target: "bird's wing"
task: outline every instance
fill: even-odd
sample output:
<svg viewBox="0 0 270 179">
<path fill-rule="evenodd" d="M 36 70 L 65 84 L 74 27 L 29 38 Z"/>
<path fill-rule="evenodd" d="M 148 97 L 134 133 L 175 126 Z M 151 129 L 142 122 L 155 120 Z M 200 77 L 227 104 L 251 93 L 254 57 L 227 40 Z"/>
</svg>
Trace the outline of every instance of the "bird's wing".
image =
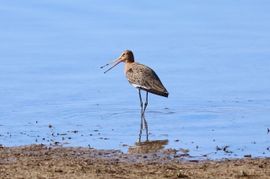
<svg viewBox="0 0 270 179">
<path fill-rule="evenodd" d="M 150 92 L 157 93 L 168 93 L 156 73 L 150 68 L 144 65 L 137 63 L 135 63 L 126 73 L 126 75 L 128 79 L 129 82 L 136 87 L 144 89 Z"/>
</svg>

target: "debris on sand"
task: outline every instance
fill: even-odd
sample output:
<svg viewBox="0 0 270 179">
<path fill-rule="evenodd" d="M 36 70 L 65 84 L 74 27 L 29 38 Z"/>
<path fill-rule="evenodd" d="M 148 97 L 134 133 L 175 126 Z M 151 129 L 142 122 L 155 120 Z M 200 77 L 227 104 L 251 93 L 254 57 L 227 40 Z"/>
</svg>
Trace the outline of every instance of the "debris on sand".
<svg viewBox="0 0 270 179">
<path fill-rule="evenodd" d="M 66 147 L 56 146 L 34 145 L 29 146 L 13 147 L 2 147 L 0 151 L 0 165 L 1 167 L 0 178 L 79 178 L 155 178 L 240 178 L 268 178 L 270 175 L 270 158 L 252 158 L 250 157 L 241 159 L 219 160 L 197 160 L 193 158 L 185 157 L 176 158 L 172 157 L 166 157 L 173 155 L 170 153 L 164 153 L 139 154 L 128 154 L 115 150 L 99 150 L 88 147 Z M 220 149 L 224 150 L 224 146 Z"/>
<path fill-rule="evenodd" d="M 216 151 L 224 151 L 226 153 L 234 153 L 232 151 L 228 150 L 229 146 L 227 145 L 225 146 L 221 146 L 223 147 L 216 146 Z"/>
</svg>

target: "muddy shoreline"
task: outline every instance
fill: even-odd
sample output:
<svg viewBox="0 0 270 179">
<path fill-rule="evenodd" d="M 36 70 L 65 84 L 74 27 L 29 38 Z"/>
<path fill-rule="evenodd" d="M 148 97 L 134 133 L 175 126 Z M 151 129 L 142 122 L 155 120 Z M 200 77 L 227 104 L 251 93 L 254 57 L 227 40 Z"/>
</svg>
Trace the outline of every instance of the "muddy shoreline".
<svg viewBox="0 0 270 179">
<path fill-rule="evenodd" d="M 240 159 L 206 160 L 194 160 L 183 153 L 182 155 L 175 155 L 174 149 L 163 149 L 157 152 L 143 153 L 137 152 L 124 153 L 117 150 L 99 150 L 91 148 L 70 147 L 52 146 L 46 146 L 42 145 L 35 145 L 15 147 L 7 147 L 1 146 L 0 151 L 0 178 L 269 178 L 270 174 L 270 158 L 254 158 L 248 157 Z"/>
</svg>

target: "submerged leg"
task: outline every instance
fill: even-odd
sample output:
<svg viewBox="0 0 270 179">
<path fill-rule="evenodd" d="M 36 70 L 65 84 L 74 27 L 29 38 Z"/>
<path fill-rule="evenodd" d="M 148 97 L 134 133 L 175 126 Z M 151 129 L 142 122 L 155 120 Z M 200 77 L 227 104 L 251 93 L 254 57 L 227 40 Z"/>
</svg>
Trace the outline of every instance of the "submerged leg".
<svg viewBox="0 0 270 179">
<path fill-rule="evenodd" d="M 143 111 L 143 103 L 141 95 L 141 89 L 138 89 L 140 101 L 141 111 L 141 120 L 140 129 L 139 138 L 139 142 L 141 142 L 141 138 L 143 127 L 143 114 L 144 116 Z"/>
<path fill-rule="evenodd" d="M 143 116 L 143 120 L 146 131 L 146 139 L 148 142 L 148 126 L 145 116 L 145 111 L 148 104 L 148 92 L 146 92 L 146 98 L 143 111 L 143 115 L 141 116 Z"/>
</svg>

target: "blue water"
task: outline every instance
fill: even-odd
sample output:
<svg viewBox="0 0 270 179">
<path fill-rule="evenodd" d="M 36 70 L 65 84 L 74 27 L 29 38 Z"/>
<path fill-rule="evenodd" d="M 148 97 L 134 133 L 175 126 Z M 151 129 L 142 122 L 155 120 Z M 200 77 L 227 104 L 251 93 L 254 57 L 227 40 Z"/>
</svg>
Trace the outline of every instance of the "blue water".
<svg viewBox="0 0 270 179">
<path fill-rule="evenodd" d="M 32 0 L 24 1 L 14 0 L 12 1 L 1 1 L 0 10 L 0 138 L 0 144 L 12 146 L 41 143 L 51 144 L 56 141 L 68 146 L 89 146 L 97 148 L 128 150 L 126 145 L 134 145 L 138 137 L 140 119 L 139 98 L 136 90 L 128 84 L 123 72 L 123 63 L 105 75 L 99 67 L 118 57 L 123 50 L 132 49 L 138 62 L 148 65 L 154 69 L 170 93 L 169 99 L 151 95 L 149 106 L 146 116 L 149 124 L 150 140 L 169 139 L 168 148 L 187 148 L 193 156 L 216 152 L 216 146 L 228 146 L 233 154 L 219 152 L 212 157 L 240 157 L 246 154 L 257 156 L 270 156 L 270 134 L 266 133 L 270 125 L 270 69 L 270 2 L 265 0 L 257 1 L 250 0 L 196 1 L 120 1 L 68 1 L 64 0 L 56 1 L 48 0 L 36 1 Z"/>
</svg>

